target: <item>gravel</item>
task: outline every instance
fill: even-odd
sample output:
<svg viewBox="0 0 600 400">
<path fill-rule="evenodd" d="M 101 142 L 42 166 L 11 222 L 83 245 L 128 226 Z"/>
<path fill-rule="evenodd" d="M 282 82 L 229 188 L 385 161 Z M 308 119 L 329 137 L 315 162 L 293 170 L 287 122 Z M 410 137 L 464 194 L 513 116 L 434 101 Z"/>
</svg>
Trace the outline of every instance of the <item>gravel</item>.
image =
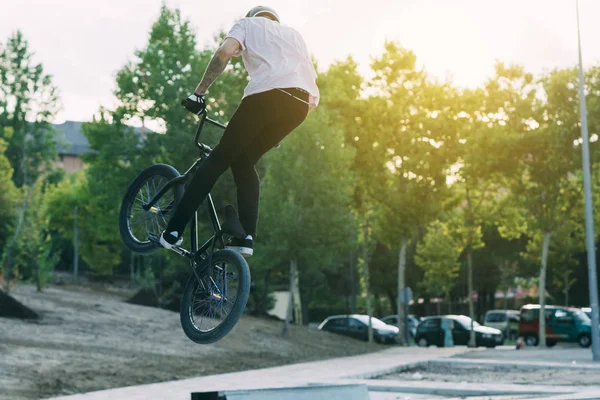
<svg viewBox="0 0 600 400">
<path fill-rule="evenodd" d="M 600 372 L 596 370 L 571 370 L 544 368 L 535 370 L 522 370 L 509 367 L 485 366 L 459 366 L 451 364 L 441 364 L 437 363 L 411 369 L 403 372 L 383 376 L 378 379 L 399 380 L 408 380 L 427 381 L 459 383 L 463 382 L 472 383 L 522 384 L 549 385 L 585 386 L 590 385 L 597 386 L 600 382 Z"/>
</svg>

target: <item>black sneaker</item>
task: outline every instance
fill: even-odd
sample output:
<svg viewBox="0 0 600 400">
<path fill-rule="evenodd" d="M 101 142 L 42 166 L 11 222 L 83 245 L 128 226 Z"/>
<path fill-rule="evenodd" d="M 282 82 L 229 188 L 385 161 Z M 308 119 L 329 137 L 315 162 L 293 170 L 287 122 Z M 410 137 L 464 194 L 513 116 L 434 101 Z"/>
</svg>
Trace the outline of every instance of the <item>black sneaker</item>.
<svg viewBox="0 0 600 400">
<path fill-rule="evenodd" d="M 160 239 L 159 241 L 162 246 L 167 249 L 171 249 L 174 246 L 179 246 L 181 245 L 183 241 L 183 237 L 179 237 L 172 234 L 177 232 L 174 232 L 166 233 L 168 232 L 164 231 L 161 234 Z"/>
<path fill-rule="evenodd" d="M 239 253 L 245 257 L 249 257 L 253 255 L 253 238 L 240 239 L 232 237 L 226 245 L 225 248 L 231 250 L 235 251 Z"/>
</svg>

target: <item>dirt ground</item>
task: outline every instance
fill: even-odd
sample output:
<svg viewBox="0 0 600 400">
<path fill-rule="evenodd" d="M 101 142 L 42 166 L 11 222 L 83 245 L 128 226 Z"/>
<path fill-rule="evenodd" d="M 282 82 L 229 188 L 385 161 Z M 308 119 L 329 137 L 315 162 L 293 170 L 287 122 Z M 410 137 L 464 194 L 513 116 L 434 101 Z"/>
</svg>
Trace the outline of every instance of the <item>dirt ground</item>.
<svg viewBox="0 0 600 400">
<path fill-rule="evenodd" d="M 15 298 L 41 315 L 41 319 L 34 322 L 0 317 L 0 400 L 35 399 L 126 386 L 251 369 L 351 355 L 380 350 L 385 347 L 293 325 L 286 339 L 281 336 L 282 322 L 244 316 L 231 333 L 218 343 L 211 345 L 198 345 L 187 339 L 180 326 L 179 313 L 155 308 L 128 304 L 123 301 L 130 293 L 118 293 L 94 290 L 82 287 L 49 287 L 42 293 L 37 293 L 32 285 L 20 285 L 10 292 Z"/>
<path fill-rule="evenodd" d="M 439 364 L 434 364 L 413 369 L 400 373 L 392 374 L 380 377 L 379 379 L 406 380 L 414 380 L 444 382 L 490 383 L 507 384 L 536 384 L 571 385 L 582 386 L 599 384 L 599 372 L 594 370 L 539 369 L 535 370 L 524 370 L 507 367 L 473 366 L 462 366 Z"/>
</svg>

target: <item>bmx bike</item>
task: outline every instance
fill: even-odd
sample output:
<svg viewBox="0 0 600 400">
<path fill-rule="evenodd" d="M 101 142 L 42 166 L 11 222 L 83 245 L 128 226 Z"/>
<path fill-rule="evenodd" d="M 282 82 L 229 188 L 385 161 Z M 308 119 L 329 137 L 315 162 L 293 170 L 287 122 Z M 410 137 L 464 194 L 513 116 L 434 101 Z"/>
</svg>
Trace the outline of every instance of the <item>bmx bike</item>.
<svg viewBox="0 0 600 400">
<path fill-rule="evenodd" d="M 241 317 L 249 296 L 251 278 L 247 261 L 238 253 L 225 248 L 224 234 L 243 239 L 246 235 L 233 206 L 229 205 L 225 207 L 225 219 L 221 225 L 211 195 L 207 197 L 208 210 L 214 233 L 200 248 L 198 240 L 198 214 L 196 210 L 190 222 L 190 250 L 186 249 L 181 246 L 174 246 L 171 250 L 189 260 L 191 272 L 183 291 L 180 310 L 181 325 L 188 338 L 197 343 L 206 344 L 218 341 L 230 332 Z M 202 162 L 212 151 L 211 147 L 198 141 L 205 122 L 225 129 L 225 125 L 211 119 L 205 113 L 201 115 L 194 142 L 200 151 L 200 158 L 182 175 L 172 166 L 165 164 L 155 164 L 141 171 L 129 185 L 122 202 L 119 217 L 119 227 L 123 242 L 131 251 L 142 254 L 150 254 L 163 248 L 159 243 L 160 234 L 166 227 L 171 214 L 183 196 L 185 188 Z"/>
</svg>

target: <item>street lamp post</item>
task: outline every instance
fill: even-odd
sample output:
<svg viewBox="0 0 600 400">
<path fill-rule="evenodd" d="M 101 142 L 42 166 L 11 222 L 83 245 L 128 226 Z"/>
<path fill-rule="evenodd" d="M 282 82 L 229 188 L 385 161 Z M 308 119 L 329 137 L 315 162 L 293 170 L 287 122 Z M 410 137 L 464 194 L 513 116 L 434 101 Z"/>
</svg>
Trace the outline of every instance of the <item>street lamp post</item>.
<svg viewBox="0 0 600 400">
<path fill-rule="evenodd" d="M 579 68 L 579 90 L 582 148 L 584 188 L 585 209 L 586 243 L 588 262 L 588 272 L 590 304 L 592 311 L 592 353 L 594 361 L 600 362 L 600 337 L 598 301 L 598 293 L 596 267 L 594 235 L 594 225 L 592 207 L 591 182 L 590 171 L 589 148 L 589 138 L 587 122 L 587 111 L 584 88 L 584 77 L 581 50 L 580 30 L 579 19 L 579 0 L 576 1 L 578 44 Z"/>
</svg>

